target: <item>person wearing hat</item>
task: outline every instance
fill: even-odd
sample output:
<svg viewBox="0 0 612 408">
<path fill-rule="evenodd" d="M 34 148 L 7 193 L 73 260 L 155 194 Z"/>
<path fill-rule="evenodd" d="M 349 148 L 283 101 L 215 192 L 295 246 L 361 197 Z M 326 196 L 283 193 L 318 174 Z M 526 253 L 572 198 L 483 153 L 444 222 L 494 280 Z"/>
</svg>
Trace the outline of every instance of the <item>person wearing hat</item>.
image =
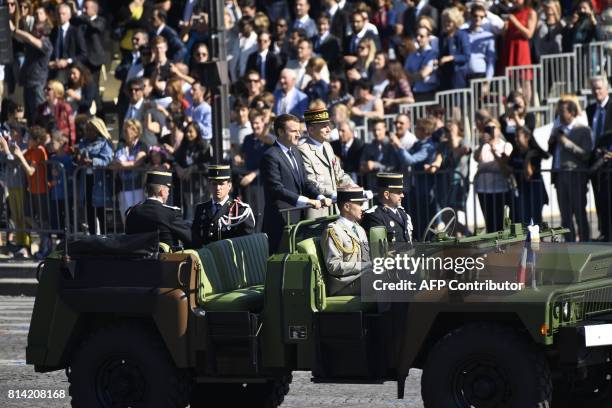
<svg viewBox="0 0 612 408">
<path fill-rule="evenodd" d="M 387 233 L 388 242 L 392 244 L 412 243 L 412 234 L 413 228 L 411 218 L 401 205 L 402 200 L 404 196 L 403 191 L 403 175 L 395 173 L 377 173 L 378 198 L 379 204 L 365 211 L 362 224 L 366 231 L 375 226 L 383 226 L 387 229 Z"/>
<path fill-rule="evenodd" d="M 274 129 L 277 139 L 275 143 L 267 149 L 262 158 L 260 174 L 265 193 L 266 203 L 264 210 L 263 230 L 268 236 L 270 254 L 276 253 L 281 242 L 284 226 L 288 221 L 295 223 L 302 219 L 302 210 L 281 212 L 282 209 L 307 206 L 318 208 L 331 205 L 331 199 L 327 198 L 319 192 L 318 186 L 306 177 L 302 156 L 297 150 L 297 146 L 300 135 L 300 119 L 287 113 L 277 117 L 274 122 Z"/>
<path fill-rule="evenodd" d="M 208 169 L 208 186 L 212 199 L 206 202 L 200 203 L 196 206 L 194 219 L 192 225 L 192 247 L 197 248 L 214 241 L 242 236 L 253 233 L 255 228 L 255 219 L 251 207 L 238 199 L 230 199 L 230 192 L 232 188 L 230 165 L 211 165 Z"/>
<path fill-rule="evenodd" d="M 172 183 L 172 174 L 168 172 L 154 171 L 149 171 L 146 176 L 146 180 L 145 191 L 146 199 L 142 202 L 130 208 L 126 211 L 126 234 L 132 234 L 159 231 L 159 239 L 161 243 L 165 243 L 171 247 L 178 247 L 180 240 L 185 247 L 191 245 L 191 231 L 187 223 L 183 220 L 180 208 L 166 205 Z"/>
<path fill-rule="evenodd" d="M 355 185 L 352 179 L 342 168 L 340 162 L 336 157 L 328 140 L 332 130 L 328 112 L 326 108 L 321 109 L 316 109 L 305 111 L 304 116 L 308 135 L 298 147 L 303 159 L 305 169 L 307 178 L 318 186 L 320 193 L 325 196 L 334 200 L 336 199 L 336 191 L 338 187 L 346 187 Z M 329 215 L 331 207 L 316 209 L 312 208 L 307 211 L 307 218 L 315 218 Z"/>
<path fill-rule="evenodd" d="M 368 240 L 366 232 L 359 224 L 363 214 L 362 205 L 367 199 L 361 187 L 339 188 L 336 196 L 340 214 L 338 220 L 329 224 L 327 229 L 323 233 L 321 244 L 326 265 L 329 276 L 327 282 L 329 296 L 346 295 L 360 295 L 360 279 L 363 274 L 372 270 L 372 265 Z"/>
</svg>

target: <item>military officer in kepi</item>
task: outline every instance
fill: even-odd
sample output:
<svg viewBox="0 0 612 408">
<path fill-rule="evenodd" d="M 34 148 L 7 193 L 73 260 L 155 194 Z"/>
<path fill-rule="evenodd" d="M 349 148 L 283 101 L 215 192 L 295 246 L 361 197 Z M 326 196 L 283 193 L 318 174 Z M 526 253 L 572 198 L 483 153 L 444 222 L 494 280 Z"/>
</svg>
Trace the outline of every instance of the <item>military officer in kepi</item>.
<svg viewBox="0 0 612 408">
<path fill-rule="evenodd" d="M 192 225 L 192 233 L 193 247 L 198 248 L 211 242 L 250 234 L 254 232 L 255 226 L 255 219 L 251 207 L 238 199 L 231 199 L 230 194 L 232 188 L 231 175 L 231 169 L 229 165 L 211 165 L 208 169 L 208 186 L 212 199 L 196 206 L 194 218 Z"/>
<path fill-rule="evenodd" d="M 182 217 L 182 212 L 180 208 L 166 205 L 172 183 L 172 174 L 168 172 L 152 171 L 146 174 L 145 194 L 147 198 L 142 202 L 129 208 L 126 212 L 126 234 L 132 234 L 159 231 L 159 241 L 168 245 L 172 248 L 180 246 L 179 241 L 185 246 L 191 245 L 191 232 L 189 227 Z"/>
<path fill-rule="evenodd" d="M 413 228 L 411 218 L 401 205 L 403 195 L 403 175 L 394 173 L 377 173 L 378 197 L 379 204 L 365 211 L 362 224 L 366 231 L 375 226 L 384 226 L 387 230 L 387 238 L 391 248 L 396 250 L 407 249 L 411 246 Z"/>
<path fill-rule="evenodd" d="M 328 273 L 327 287 L 330 295 L 359 295 L 362 275 L 372 270 L 372 265 L 368 240 L 365 230 L 359 225 L 362 215 L 362 205 L 367 200 L 361 187 L 337 189 L 337 201 L 340 213 L 338 220 L 329 224 L 322 237 L 321 245 Z"/>
<path fill-rule="evenodd" d="M 299 144 L 298 149 L 302 156 L 307 178 L 318 186 L 320 194 L 335 201 L 337 188 L 344 187 L 354 186 L 355 184 L 349 174 L 345 173 L 340 164 L 340 160 L 335 155 L 332 147 L 329 142 L 329 138 L 332 131 L 328 110 L 324 109 L 309 110 L 304 113 L 304 118 L 307 130 L 307 137 Z M 333 207 L 324 207 L 326 208 L 316 209 L 312 208 L 307 211 L 307 218 L 311 219 L 329 215 L 330 211 Z"/>
</svg>

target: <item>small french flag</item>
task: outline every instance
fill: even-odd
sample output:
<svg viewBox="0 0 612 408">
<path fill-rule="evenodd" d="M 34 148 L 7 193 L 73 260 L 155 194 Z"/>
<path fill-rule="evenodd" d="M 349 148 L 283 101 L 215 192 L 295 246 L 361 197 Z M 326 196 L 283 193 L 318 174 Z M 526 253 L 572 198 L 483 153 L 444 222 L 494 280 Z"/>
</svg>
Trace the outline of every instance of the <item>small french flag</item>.
<svg viewBox="0 0 612 408">
<path fill-rule="evenodd" d="M 517 273 L 517 283 L 521 284 L 525 284 L 527 280 L 527 271 L 531 272 L 532 280 L 535 280 L 535 253 L 532 246 L 531 228 L 528 228 L 527 236 L 521 254 L 519 265 Z M 533 226 L 533 222 L 532 220 L 531 226 Z"/>
</svg>

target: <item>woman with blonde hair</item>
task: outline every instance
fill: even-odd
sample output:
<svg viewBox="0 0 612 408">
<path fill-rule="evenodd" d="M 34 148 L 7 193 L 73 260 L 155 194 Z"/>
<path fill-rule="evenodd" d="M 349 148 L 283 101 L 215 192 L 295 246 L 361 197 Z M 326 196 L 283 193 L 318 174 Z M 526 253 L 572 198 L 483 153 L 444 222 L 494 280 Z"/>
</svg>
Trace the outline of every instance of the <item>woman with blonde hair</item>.
<svg viewBox="0 0 612 408">
<path fill-rule="evenodd" d="M 38 123 L 47 124 L 54 120 L 55 128 L 63 134 L 68 139 L 70 148 L 76 143 L 76 136 L 73 111 L 69 103 L 65 101 L 65 89 L 62 83 L 56 80 L 49 80 L 44 90 L 44 94 L 45 100 L 42 104 L 38 106 L 35 118 Z"/>
<path fill-rule="evenodd" d="M 440 90 L 459 89 L 467 87 L 466 77 L 468 69 L 468 63 L 470 59 L 470 47 L 469 36 L 466 31 L 460 29 L 464 22 L 463 14 L 455 6 L 444 10 L 442 14 L 442 27 L 443 33 L 440 39 L 439 60 Z"/>
<path fill-rule="evenodd" d="M 563 34 L 565 29 L 565 25 L 561 18 L 561 6 L 559 2 L 555 0 L 547 0 L 542 3 L 541 8 L 545 18 L 539 21 L 537 26 L 534 40 L 536 45 L 534 48 L 540 56 L 545 55 L 563 53 Z"/>
<path fill-rule="evenodd" d="M 347 78 L 351 81 L 355 81 L 361 79 L 372 78 L 373 65 L 372 65 L 376 55 L 376 43 L 370 38 L 364 38 L 358 43 L 357 56 L 357 60 L 347 72 Z"/>
</svg>

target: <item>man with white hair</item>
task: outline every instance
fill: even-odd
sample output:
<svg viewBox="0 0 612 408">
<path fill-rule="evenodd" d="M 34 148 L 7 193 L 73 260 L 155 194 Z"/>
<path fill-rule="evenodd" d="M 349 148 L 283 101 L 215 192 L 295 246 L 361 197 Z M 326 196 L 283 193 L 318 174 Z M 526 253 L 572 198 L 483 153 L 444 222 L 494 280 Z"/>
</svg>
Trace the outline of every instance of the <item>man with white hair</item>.
<svg viewBox="0 0 612 408">
<path fill-rule="evenodd" d="M 610 173 L 612 166 L 612 103 L 610 103 L 608 82 L 605 76 L 591 77 L 591 89 L 595 102 L 587 106 L 586 110 L 589 126 L 592 130 L 592 140 L 595 148 L 591 161 L 591 169 L 598 170 L 592 173 L 591 179 L 599 221 L 600 239 L 604 241 L 609 241 L 612 235 L 612 227 L 609 221 L 612 214 L 610 195 L 612 188 Z"/>
<path fill-rule="evenodd" d="M 294 70 L 285 68 L 281 72 L 280 78 L 279 80 L 280 88 L 274 92 L 275 102 L 273 109 L 273 111 L 277 116 L 284 114 L 289 113 L 299 118 L 303 117 L 303 115 L 308 106 L 308 96 L 296 88 L 296 74 Z"/>
</svg>

